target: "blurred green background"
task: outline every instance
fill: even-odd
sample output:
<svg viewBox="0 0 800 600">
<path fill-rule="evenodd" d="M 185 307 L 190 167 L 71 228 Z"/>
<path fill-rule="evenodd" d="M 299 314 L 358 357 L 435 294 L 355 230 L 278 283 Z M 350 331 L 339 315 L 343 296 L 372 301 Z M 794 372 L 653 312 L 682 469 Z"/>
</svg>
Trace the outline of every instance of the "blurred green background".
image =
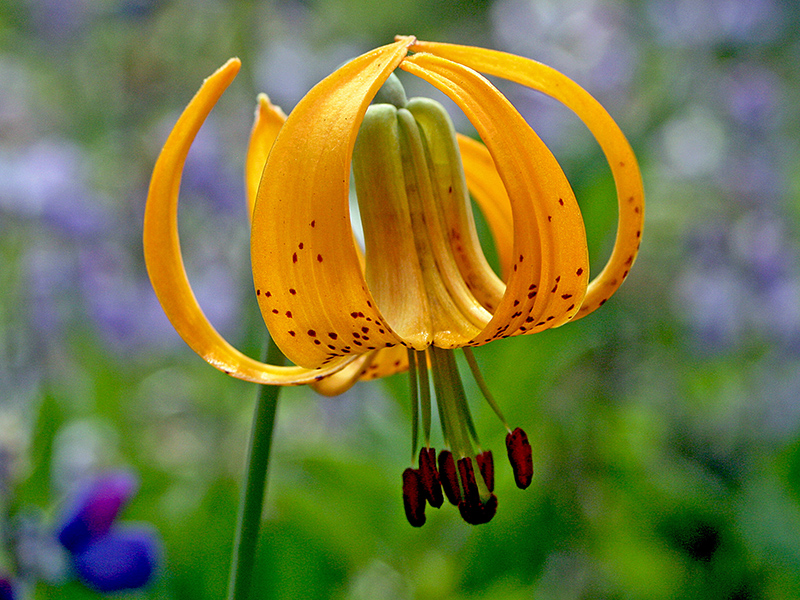
<svg viewBox="0 0 800 600">
<path fill-rule="evenodd" d="M 345 60 L 402 34 L 502 49 L 546 62 L 581 83 L 609 109 L 637 151 L 645 182 L 648 215 L 641 255 L 624 287 L 601 311 L 559 330 L 497 342 L 475 351 L 486 378 L 512 425 L 525 428 L 533 444 L 536 475 L 528 491 L 516 490 L 507 462 L 497 459 L 499 510 L 491 524 L 471 528 L 451 509 L 430 510 L 424 528 L 412 530 L 403 517 L 400 484 L 410 444 L 407 378 L 358 385 L 341 397 L 324 400 L 305 388 L 286 389 L 279 412 L 256 580 L 262 598 L 407 599 L 788 599 L 800 597 L 800 275 L 797 262 L 800 173 L 800 9 L 794 0 L 316 0 L 271 2 L 207 0 L 6 0 L 0 4 L 0 503 L 3 513 L 0 570 L 18 567 L 37 580 L 34 598 L 94 598 L 95 594 L 63 577 L 63 556 L 19 523 L 53 523 L 71 483 L 93 471 L 128 465 L 141 474 L 141 489 L 123 517 L 153 523 L 164 538 L 165 563 L 155 586 L 122 597 L 205 600 L 224 597 L 247 437 L 256 389 L 207 367 L 173 332 L 149 287 L 141 253 L 141 223 L 150 172 L 165 136 L 204 77 L 234 54 L 243 58 L 243 71 L 211 116 L 189 155 L 182 190 L 181 227 L 187 268 L 202 307 L 225 337 L 258 357 L 265 334 L 252 296 L 242 170 L 256 93 L 265 91 L 288 112 L 311 86 Z M 528 90 L 500 85 L 562 162 L 585 212 L 595 267 L 609 252 L 616 217 L 610 172 L 595 142 L 572 114 Z M 502 459 L 504 430 L 472 385 L 469 392 L 482 440 Z M 461 131 L 472 132 L 462 114 L 452 113 Z"/>
</svg>

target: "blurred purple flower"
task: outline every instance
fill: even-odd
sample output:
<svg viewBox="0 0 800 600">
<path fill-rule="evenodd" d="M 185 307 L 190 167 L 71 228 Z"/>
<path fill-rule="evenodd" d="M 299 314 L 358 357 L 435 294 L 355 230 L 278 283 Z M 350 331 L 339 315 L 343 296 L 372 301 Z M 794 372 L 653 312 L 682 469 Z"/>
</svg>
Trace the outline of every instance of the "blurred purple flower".
<svg viewBox="0 0 800 600">
<path fill-rule="evenodd" d="M 741 63 L 730 73 L 721 89 L 722 95 L 729 114 L 738 123 L 755 129 L 766 130 L 774 129 L 780 118 L 780 109 L 783 102 L 784 91 L 780 80 L 774 72 L 758 64 Z"/>
<path fill-rule="evenodd" d="M 108 534 L 91 544 L 82 552 L 74 556 L 74 564 L 76 572 L 82 580 L 97 591 L 107 593 L 140 588 L 147 585 L 152 579 L 159 565 L 161 553 L 158 535 L 150 527 L 139 525 L 112 529 Z"/>
<path fill-rule="evenodd" d="M 149 283 L 137 269 L 129 253 L 124 247 L 110 244 L 85 248 L 80 254 L 80 286 L 87 305 L 87 312 L 93 318 L 105 340 L 117 351 L 126 352 L 145 347 L 152 349 L 157 346 L 166 347 L 184 345 L 167 319 Z M 203 271 L 193 276 L 198 299 L 214 325 L 222 331 L 230 332 L 240 324 L 240 295 L 236 293 L 238 281 L 223 257 L 211 256 L 203 262 Z"/>
<path fill-rule="evenodd" d="M 766 209 L 777 206 L 787 193 L 787 182 L 779 166 L 775 152 L 756 143 L 750 143 L 745 150 L 737 147 L 724 162 L 718 176 L 720 188 L 734 194 L 737 200 L 748 208 L 755 209 L 759 208 Z"/>
<path fill-rule="evenodd" d="M 715 350 L 724 350 L 741 343 L 745 333 L 764 341 L 782 343 L 792 348 L 800 342 L 800 276 L 795 266 L 796 246 L 788 239 L 785 225 L 777 216 L 753 212 L 727 227 L 721 225 L 698 234 L 690 244 L 690 255 L 677 281 L 677 310 L 703 346 Z"/>
<path fill-rule="evenodd" d="M 658 39 L 663 43 L 678 46 L 708 45 L 728 42 L 745 43 L 756 43 L 770 41 L 778 36 L 783 22 L 782 10 L 774 0 L 706 0 L 699 2 L 695 0 L 656 0 L 645 4 L 651 23 L 655 26 Z"/>
<path fill-rule="evenodd" d="M 87 585 L 101 592 L 112 592 L 139 588 L 149 583 L 153 577 L 160 562 L 161 552 L 159 536 L 151 527 L 144 525 L 117 526 L 116 521 L 121 510 L 138 489 L 138 479 L 130 471 L 118 470 L 100 475 L 80 486 L 57 532 L 58 539 L 71 556 L 75 572 Z"/>
<path fill-rule="evenodd" d="M 77 279 L 77 269 L 74 257 L 58 240 L 41 240 L 38 244 L 28 250 L 23 263 L 29 297 L 27 307 L 32 325 L 45 339 L 52 339 L 60 333 L 75 311 L 74 301 L 75 291 L 74 284 Z"/>
<path fill-rule="evenodd" d="M 0 209 L 22 217 L 39 219 L 70 236 L 96 236 L 108 230 L 111 218 L 100 199 L 89 187 L 86 160 L 79 147 L 63 140 L 54 139 L 39 142 L 25 149 L 0 153 Z"/>
<path fill-rule="evenodd" d="M 7 576 L 0 575 L 0 600 L 15 600 L 16 597 L 15 592 L 15 588 L 11 579 Z"/>
<path fill-rule="evenodd" d="M 618 104 L 624 103 L 624 96 L 635 73 L 639 57 L 637 47 L 629 38 L 627 29 L 624 25 L 625 12 L 614 5 L 593 0 L 544 0 L 536 3 L 523 0 L 499 0 L 492 6 L 491 17 L 493 30 L 498 46 L 507 51 L 531 57 L 569 74 L 605 103 Z"/>
<path fill-rule="evenodd" d="M 138 487 L 138 478 L 128 471 L 114 471 L 99 476 L 81 488 L 75 498 L 70 503 L 70 507 L 59 529 L 58 538 L 62 545 L 72 553 L 81 552 L 92 543 L 107 535 L 120 511 L 135 493 Z"/>
<path fill-rule="evenodd" d="M 218 120 L 212 114 L 200 130 L 187 156 L 181 187 L 181 194 L 196 194 L 206 200 L 216 212 L 227 217 L 233 215 L 241 219 L 245 219 L 244 182 L 243 173 L 232 167 L 230 161 L 226 161 L 222 149 L 224 145 Z"/>
<path fill-rule="evenodd" d="M 31 0 L 29 4 L 31 18 L 40 35 L 52 41 L 65 40 L 75 36 L 84 29 L 91 16 L 90 10 L 92 3 L 88 0 Z"/>
</svg>

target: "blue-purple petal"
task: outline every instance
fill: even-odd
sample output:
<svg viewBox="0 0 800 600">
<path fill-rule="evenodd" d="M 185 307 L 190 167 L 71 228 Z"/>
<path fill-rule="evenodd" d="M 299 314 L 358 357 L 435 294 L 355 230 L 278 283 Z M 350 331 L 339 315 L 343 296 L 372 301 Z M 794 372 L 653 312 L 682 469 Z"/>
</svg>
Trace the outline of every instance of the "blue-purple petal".
<svg viewBox="0 0 800 600">
<path fill-rule="evenodd" d="M 108 533 L 121 509 L 135 493 L 138 486 L 138 480 L 135 475 L 127 471 L 114 471 L 99 476 L 80 489 L 58 531 L 58 539 L 67 550 L 73 553 L 80 552 L 90 544 Z"/>
<path fill-rule="evenodd" d="M 113 592 L 141 588 L 151 582 L 158 568 L 161 555 L 161 545 L 157 534 L 149 527 L 142 525 L 112 529 L 107 535 L 92 543 L 81 552 L 73 556 L 73 562 L 77 574 L 87 585 L 100 592 Z"/>
</svg>

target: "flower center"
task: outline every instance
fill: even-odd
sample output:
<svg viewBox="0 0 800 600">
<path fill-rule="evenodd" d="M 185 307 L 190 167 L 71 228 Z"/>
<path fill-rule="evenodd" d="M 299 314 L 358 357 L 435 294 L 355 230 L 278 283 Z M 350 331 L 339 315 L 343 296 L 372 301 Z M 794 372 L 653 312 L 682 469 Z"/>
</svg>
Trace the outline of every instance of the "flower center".
<svg viewBox="0 0 800 600">
<path fill-rule="evenodd" d="M 424 524 L 426 503 L 439 508 L 446 497 L 470 524 L 487 523 L 496 513 L 497 499 L 494 492 L 494 466 L 492 452 L 481 448 L 452 348 L 466 345 L 486 326 L 505 286 L 488 266 L 478 239 L 454 129 L 445 109 L 437 102 L 419 97 L 408 101 L 397 77 L 391 76 L 365 115 L 353 153 L 353 171 L 364 233 L 367 283 L 388 324 L 408 348 L 412 398 L 412 465 L 416 458 L 421 415 L 423 439 L 416 468 L 410 467 L 403 472 L 403 496 L 407 518 L 414 527 Z M 524 431 L 508 428 L 507 450 L 519 488 L 528 487 L 532 476 L 531 449 Z M 437 456 L 430 443 L 432 384 L 445 448 Z M 505 420 L 487 389 L 469 348 L 464 349 L 467 361 L 484 395 L 505 426 Z"/>
<path fill-rule="evenodd" d="M 399 107 L 388 103 L 373 104 L 368 108 L 354 149 L 353 170 L 365 242 L 366 280 L 387 322 L 408 347 L 421 350 L 433 345 L 444 348 L 463 346 L 478 335 L 492 317 L 490 312 L 504 292 L 504 285 L 487 263 L 478 239 L 454 129 L 445 109 L 437 102 L 422 98 L 414 98 Z M 391 98 L 400 105 L 404 102 L 404 94 L 394 93 Z"/>
</svg>

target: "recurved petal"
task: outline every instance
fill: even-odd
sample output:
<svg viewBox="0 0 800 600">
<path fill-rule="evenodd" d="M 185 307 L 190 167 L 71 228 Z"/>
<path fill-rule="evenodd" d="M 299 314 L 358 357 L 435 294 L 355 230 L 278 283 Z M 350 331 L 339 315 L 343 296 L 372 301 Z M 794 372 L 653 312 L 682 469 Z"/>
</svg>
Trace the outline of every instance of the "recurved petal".
<svg viewBox="0 0 800 600">
<path fill-rule="evenodd" d="M 272 104 L 267 95 L 262 93 L 258 95 L 254 123 L 251 132 L 245 166 L 245 175 L 248 210 L 248 219 L 252 221 L 252 214 L 254 209 L 259 182 L 271 148 L 286 118 L 281 108 Z"/>
<path fill-rule="evenodd" d="M 420 52 L 402 62 L 402 68 L 427 80 L 454 100 L 474 125 L 490 152 L 509 197 L 513 219 L 513 262 L 505 294 L 491 321 L 472 342 L 479 345 L 518 331 L 536 331 L 550 327 L 569 318 L 577 309 L 584 295 L 588 268 L 587 248 L 582 218 L 571 188 L 563 172 L 552 154 L 505 97 L 484 78 L 473 70 L 446 59 Z"/>
<path fill-rule="evenodd" d="M 361 379 L 366 380 L 376 379 L 407 371 L 409 367 L 408 360 L 408 349 L 399 345 L 379 350 L 369 366 L 362 374 Z"/>
<path fill-rule="evenodd" d="M 632 148 L 612 117 L 590 94 L 569 78 L 550 67 L 529 59 L 497 51 L 457 45 L 428 42 L 416 42 L 411 50 L 427 52 L 450 59 L 484 73 L 504 78 L 542 92 L 558 100 L 577 114 L 596 138 L 608 161 L 615 181 L 619 208 L 617 236 L 611 256 L 602 271 L 589 284 L 585 298 L 575 318 L 585 316 L 603 304 L 617 289 L 627 275 L 638 253 L 644 217 L 644 194 L 641 176 Z"/>
<path fill-rule="evenodd" d="M 151 180 L 145 212 L 143 239 L 145 263 L 155 292 L 166 314 L 177 331 L 190 347 L 214 367 L 236 377 L 258 383 L 281 385 L 308 383 L 319 377 L 335 372 L 348 362 L 345 358 L 331 363 L 323 370 L 268 365 L 249 358 L 231 346 L 212 326 L 203 313 L 190 287 L 183 263 L 178 232 L 177 213 L 180 182 L 184 163 L 190 146 L 206 117 L 239 70 L 239 59 L 231 59 L 207 79 L 181 115 L 169 136 L 157 160 Z"/>
<path fill-rule="evenodd" d="M 350 389 L 364 375 L 365 371 L 371 364 L 376 356 L 382 350 L 376 350 L 359 356 L 352 362 L 337 372 L 309 385 L 317 392 L 322 395 L 331 397 L 339 395 Z"/>
<path fill-rule="evenodd" d="M 368 290 L 352 237 L 348 203 L 351 156 L 358 131 L 369 102 L 378 89 L 405 56 L 412 39 L 404 38 L 396 43 L 376 49 L 347 63 L 312 89 L 294 109 L 281 129 L 269 155 L 259 188 L 253 222 L 251 252 L 255 285 L 261 312 L 274 339 L 287 357 L 295 363 L 311 368 L 334 363 L 341 357 L 393 345 L 399 341 L 386 324 Z M 365 338 L 363 328 L 369 330 Z"/>
<path fill-rule="evenodd" d="M 513 222 L 510 202 L 501 178 L 498 173 L 490 153 L 482 143 L 461 134 L 456 134 L 462 160 L 467 184 L 470 192 L 480 208 L 489 226 L 499 258 L 503 277 L 507 278 L 513 262 Z"/>
</svg>

